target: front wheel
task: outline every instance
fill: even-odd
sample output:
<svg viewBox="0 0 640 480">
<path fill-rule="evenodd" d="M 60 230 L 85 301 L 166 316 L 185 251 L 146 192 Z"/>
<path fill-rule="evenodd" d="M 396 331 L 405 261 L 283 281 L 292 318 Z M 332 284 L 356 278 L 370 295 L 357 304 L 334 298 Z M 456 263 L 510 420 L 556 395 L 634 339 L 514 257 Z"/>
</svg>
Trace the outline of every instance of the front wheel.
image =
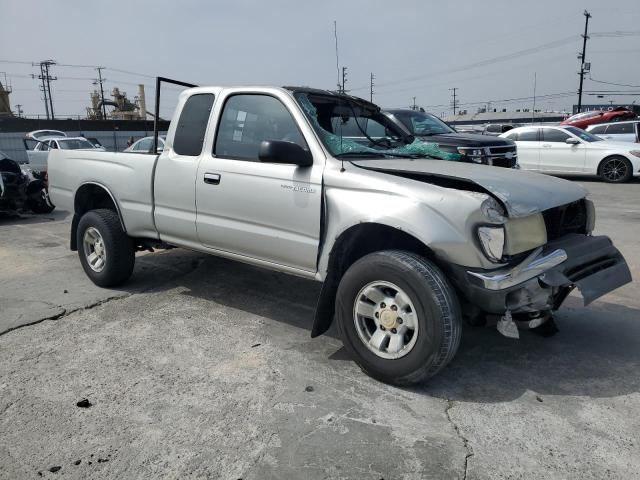
<svg viewBox="0 0 640 480">
<path fill-rule="evenodd" d="M 628 181 L 632 178 L 633 170 L 632 166 L 628 159 L 620 156 L 607 157 L 602 161 L 599 167 L 598 172 L 601 178 L 608 183 L 623 183 Z"/>
<path fill-rule="evenodd" d="M 133 270 L 135 261 L 135 248 L 132 239 L 126 235 L 122 227 L 118 216 L 115 211 L 107 209 L 99 209 L 87 212 L 81 218 L 78 225 L 77 236 L 78 253 L 84 270 L 88 277 L 97 285 L 101 287 L 112 287 L 124 283 L 130 276 Z"/>
<path fill-rule="evenodd" d="M 39 191 L 34 194 L 28 199 L 27 204 L 28 208 L 32 211 L 37 214 L 44 214 L 52 212 L 55 208 L 49 197 L 46 187 L 42 187 Z"/>
<path fill-rule="evenodd" d="M 454 356 L 459 346 L 461 335 L 461 315 L 458 300 L 453 288 L 442 272 L 429 260 L 413 253 L 401 251 L 383 251 L 370 254 L 360 259 L 351 266 L 342 278 L 338 289 L 336 311 L 338 326 L 345 346 L 365 373 L 383 382 L 398 385 L 408 385 L 423 381 L 439 372 Z"/>
</svg>

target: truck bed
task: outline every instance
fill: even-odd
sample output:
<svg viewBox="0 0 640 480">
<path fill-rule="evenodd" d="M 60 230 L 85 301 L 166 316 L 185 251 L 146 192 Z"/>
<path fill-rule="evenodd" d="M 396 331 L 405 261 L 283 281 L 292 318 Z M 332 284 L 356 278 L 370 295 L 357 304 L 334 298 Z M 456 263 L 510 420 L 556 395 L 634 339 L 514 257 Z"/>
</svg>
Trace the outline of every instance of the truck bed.
<svg viewBox="0 0 640 480">
<path fill-rule="evenodd" d="M 48 170 L 51 199 L 58 208 L 74 212 L 74 199 L 75 193 L 81 185 L 89 183 L 101 185 L 110 192 L 120 211 L 125 228 L 128 234 L 135 237 L 158 238 L 153 219 L 153 170 L 159 155 L 131 153 L 94 152 L 66 150 L 51 150 L 48 159 Z"/>
</svg>

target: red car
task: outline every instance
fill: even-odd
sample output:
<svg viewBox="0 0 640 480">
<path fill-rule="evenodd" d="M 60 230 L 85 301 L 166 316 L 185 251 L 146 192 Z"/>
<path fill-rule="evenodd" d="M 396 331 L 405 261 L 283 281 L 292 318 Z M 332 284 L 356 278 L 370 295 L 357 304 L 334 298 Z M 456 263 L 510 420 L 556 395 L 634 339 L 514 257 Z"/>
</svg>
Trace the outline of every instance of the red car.
<svg viewBox="0 0 640 480">
<path fill-rule="evenodd" d="M 584 129 L 585 128 L 590 125 L 602 123 L 614 122 L 633 119 L 637 116 L 634 112 L 622 107 L 618 107 L 609 111 L 595 111 L 578 113 L 561 122 L 561 125 L 569 125 Z"/>
</svg>

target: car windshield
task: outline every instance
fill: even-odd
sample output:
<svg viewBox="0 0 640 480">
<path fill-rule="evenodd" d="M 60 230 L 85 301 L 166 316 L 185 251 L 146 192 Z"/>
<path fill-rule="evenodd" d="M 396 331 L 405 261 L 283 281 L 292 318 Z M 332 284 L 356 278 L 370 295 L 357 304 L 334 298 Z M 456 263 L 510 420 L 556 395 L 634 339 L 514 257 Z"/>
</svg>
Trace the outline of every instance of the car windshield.
<svg viewBox="0 0 640 480">
<path fill-rule="evenodd" d="M 58 143 L 61 149 L 67 150 L 82 149 L 90 149 L 94 148 L 94 145 L 86 139 L 63 139 L 65 140 L 59 139 Z"/>
<path fill-rule="evenodd" d="M 602 112 L 598 111 L 592 111 L 590 112 L 585 112 L 576 114 L 568 118 L 567 121 L 572 121 L 585 119 L 595 117 L 602 115 Z"/>
<path fill-rule="evenodd" d="M 414 111 L 412 112 L 395 112 L 394 114 L 409 130 L 412 134 L 416 135 L 425 136 L 442 134 L 455 133 L 455 131 L 445 123 L 434 115 L 418 111 Z"/>
<path fill-rule="evenodd" d="M 592 142 L 602 141 L 603 139 L 581 129 L 576 127 L 566 127 L 565 130 L 569 132 L 578 137 L 584 141 L 591 143 Z"/>
<path fill-rule="evenodd" d="M 295 97 L 322 142 L 332 155 L 336 157 L 387 158 L 397 157 L 416 158 L 429 157 L 448 160 L 460 160 L 461 155 L 441 151 L 437 145 L 423 142 L 408 134 L 385 115 L 374 104 L 352 97 L 327 93 L 296 92 Z"/>
</svg>

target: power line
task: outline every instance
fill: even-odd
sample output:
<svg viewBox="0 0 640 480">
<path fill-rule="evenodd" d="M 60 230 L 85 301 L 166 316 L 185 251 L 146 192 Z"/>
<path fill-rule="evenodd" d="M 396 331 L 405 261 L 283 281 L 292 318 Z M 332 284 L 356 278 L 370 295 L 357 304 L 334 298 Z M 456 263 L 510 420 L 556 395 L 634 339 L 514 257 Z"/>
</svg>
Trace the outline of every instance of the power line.
<svg viewBox="0 0 640 480">
<path fill-rule="evenodd" d="M 103 120 L 106 120 L 107 118 L 106 112 L 106 108 L 104 96 L 103 83 L 106 79 L 102 79 L 102 71 L 105 67 L 96 67 L 96 69 L 98 73 L 98 79 L 97 79 L 92 83 L 95 85 L 99 84 L 100 88 L 101 99 L 103 114 Z"/>
<path fill-rule="evenodd" d="M 640 88 L 640 85 L 636 85 L 622 84 L 597 80 L 593 79 L 590 74 L 589 76 L 589 80 L 598 83 L 610 85 L 627 87 L 636 88 Z"/>
</svg>

